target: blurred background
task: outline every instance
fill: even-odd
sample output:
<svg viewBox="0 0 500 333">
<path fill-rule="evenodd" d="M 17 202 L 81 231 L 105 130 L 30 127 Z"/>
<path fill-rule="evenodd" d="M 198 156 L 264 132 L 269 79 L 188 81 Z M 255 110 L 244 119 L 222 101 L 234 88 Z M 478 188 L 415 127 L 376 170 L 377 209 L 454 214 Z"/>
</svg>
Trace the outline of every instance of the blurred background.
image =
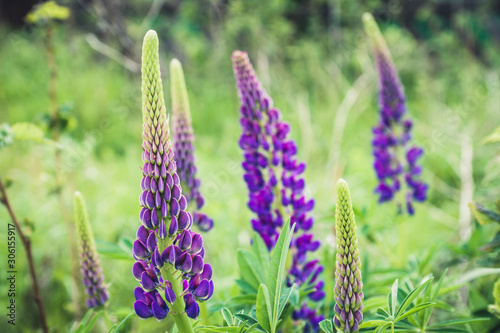
<svg viewBox="0 0 500 333">
<path fill-rule="evenodd" d="M 49 325 L 57 332 L 66 332 L 82 310 L 74 303 L 69 244 L 77 242 L 68 235 L 67 221 L 71 222 L 73 191 L 78 190 L 84 194 L 110 292 L 110 306 L 118 318 L 132 311 L 133 289 L 138 285 L 131 274 L 130 244 L 138 227 L 141 148 L 140 54 L 143 35 L 150 29 L 156 30 L 160 39 L 160 54 L 166 101 L 170 104 L 168 63 L 174 57 L 183 62 L 196 138 L 196 157 L 206 203 L 203 211 L 215 220 L 215 228 L 204 236 L 207 257 L 214 267 L 215 296 L 203 310 L 206 322 L 217 322 L 217 314 L 209 315 L 211 309 L 238 292 L 233 280 L 238 277 L 235 249 L 250 247 L 252 213 L 247 208 L 247 189 L 242 178 L 238 97 L 232 71 L 231 54 L 234 49 L 247 50 L 260 79 L 292 128 L 292 138 L 297 141 L 299 158 L 307 163 L 305 175 L 308 195 L 316 199 L 314 231 L 323 244 L 317 254 L 330 269 L 334 264 L 334 185 L 340 176 L 349 182 L 355 207 L 366 274 L 373 278 L 367 295 L 387 291 L 395 278 L 423 276 L 430 273 L 440 276 L 446 267 L 457 275 L 476 267 L 500 267 L 498 248 L 485 248 L 499 228 L 494 224 L 479 225 L 471 216 L 467 203 L 474 200 L 491 207 L 500 197 L 500 146 L 484 139 L 500 125 L 500 2 L 493 0 L 360 1 L 356 0 L 157 0 L 103 0 L 57 1 L 69 9 L 69 16 L 27 20 L 26 16 L 39 1 L 1 1 L 0 6 L 0 124 L 34 123 L 42 132 L 39 142 L 16 142 L 0 150 L 0 175 L 7 184 L 10 201 L 31 239 Z M 425 148 L 423 178 L 430 186 L 428 201 L 417 206 L 414 217 L 397 217 L 394 203 L 379 205 L 373 190 L 377 184 L 371 151 L 372 128 L 377 122 L 377 79 L 371 52 L 360 20 L 363 12 L 372 12 L 381 27 L 405 88 L 410 117 L 414 120 L 414 143 Z M 34 331 L 38 324 L 24 251 L 19 240 L 17 246 L 17 331 Z M 450 296 L 455 313 L 472 316 L 488 315 L 486 307 L 494 302 L 490 291 L 496 276 L 489 276 Z M 134 319 L 129 322 L 131 332 L 158 329 L 165 324 Z M 7 249 L 7 211 L 0 207 L 0 249 Z M 475 332 L 497 332 L 498 320 L 477 324 Z M 7 304 L 7 284 L 0 283 L 0 305 Z M 60 113 L 60 127 L 51 126 L 51 112 Z M 2 309 L 1 331 L 13 329 L 6 326 Z M 325 279 L 333 279 L 333 269 L 326 270 Z M 331 298 L 332 286 L 330 281 L 325 288 Z"/>
</svg>

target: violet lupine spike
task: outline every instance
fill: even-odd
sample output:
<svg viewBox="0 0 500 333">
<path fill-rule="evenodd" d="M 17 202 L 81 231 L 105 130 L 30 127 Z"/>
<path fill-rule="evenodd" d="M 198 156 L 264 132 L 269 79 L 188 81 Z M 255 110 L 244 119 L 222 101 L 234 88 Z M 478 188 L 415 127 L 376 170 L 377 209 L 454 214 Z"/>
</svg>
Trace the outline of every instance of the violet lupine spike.
<svg viewBox="0 0 500 333">
<path fill-rule="evenodd" d="M 405 187 L 404 199 L 407 211 L 410 215 L 414 214 L 413 201 L 422 202 L 426 200 L 428 185 L 419 179 L 422 169 L 417 163 L 423 153 L 423 149 L 409 144 L 411 136 L 412 121 L 406 117 L 406 98 L 389 50 L 377 25 L 371 14 L 365 13 L 363 17 L 365 28 L 373 47 L 379 74 L 379 80 L 380 88 L 379 92 L 380 118 L 378 125 L 373 128 L 374 138 L 372 142 L 373 148 L 373 154 L 375 158 L 374 166 L 379 183 L 375 191 L 379 196 L 379 203 L 393 200 L 396 194 Z M 401 203 L 398 201 L 399 211 L 402 212 Z"/>
<path fill-rule="evenodd" d="M 356 333 L 363 319 L 363 300 L 364 296 L 362 290 L 361 264 L 359 259 L 358 242 L 356 232 L 356 225 L 349 188 L 346 182 L 342 178 L 337 182 L 336 191 L 337 196 L 336 203 L 336 238 L 337 248 L 335 277 L 336 281 L 334 292 L 335 296 L 334 323 L 337 328 L 339 333 L 345 333 L 349 332 Z"/>
<path fill-rule="evenodd" d="M 142 287 L 137 287 L 134 292 L 135 298 L 134 308 L 138 316 L 143 319 L 155 317 L 159 322 L 171 313 L 180 332 L 194 332 L 188 318 L 197 318 L 199 308 L 197 302 L 208 300 L 213 294 L 212 270 L 210 265 L 204 262 L 204 252 L 202 236 L 190 230 L 193 222 L 191 214 L 186 211 L 187 201 L 182 192 L 182 185 L 177 172 L 164 101 L 158 54 L 158 36 L 151 29 L 144 38 L 142 58 L 142 67 L 143 161 L 140 202 L 142 208 L 139 218 L 142 224 L 137 231 L 137 239 L 133 245 L 133 255 L 136 261 L 132 269 L 133 276 L 139 281 Z"/>
<path fill-rule="evenodd" d="M 290 125 L 282 120 L 280 111 L 272 106 L 272 101 L 260 84 L 246 52 L 234 51 L 232 57 L 234 74 L 236 78 L 240 102 L 240 123 L 242 130 L 239 144 L 244 153 L 244 179 L 249 189 L 249 208 L 256 214 L 256 218 L 251 221 L 252 227 L 262 238 L 270 251 L 274 247 L 285 218 L 290 215 L 291 224 L 296 223 L 295 235 L 291 245 L 293 256 L 292 266 L 288 273 L 287 283 L 300 285 L 307 282 L 316 289 L 307 296 L 313 303 L 324 299 L 323 282 L 317 279 L 323 268 L 317 260 L 308 260 L 308 253 L 316 251 L 320 245 L 319 241 L 313 239 L 313 235 L 308 232 L 313 224 L 313 219 L 310 215 L 314 205 L 314 199 L 306 199 L 304 194 L 305 182 L 301 175 L 305 169 L 305 164 L 296 160 L 297 146 L 289 136 Z M 301 309 L 294 311 L 293 318 L 305 320 L 306 325 L 305 332 L 318 332 L 319 324 L 323 317 L 304 303 Z"/>
<path fill-rule="evenodd" d="M 86 304 L 89 309 L 94 307 L 103 306 L 107 300 L 109 295 L 103 281 L 104 277 L 97 252 L 91 227 L 88 218 L 84 200 L 80 192 L 75 192 L 74 197 L 74 218 L 80 240 L 80 258 L 82 278 L 82 284 L 84 285 L 87 296 Z"/>
<path fill-rule="evenodd" d="M 173 123 L 173 131 L 174 153 L 178 172 L 188 203 L 193 211 L 193 224 L 197 225 L 199 229 L 206 232 L 210 230 L 213 226 L 213 220 L 205 214 L 199 211 L 204 206 L 204 199 L 200 191 L 201 180 L 196 175 L 197 171 L 194 153 L 194 135 L 192 125 L 188 95 L 181 63 L 177 59 L 173 59 L 170 64 L 172 105 Z"/>
</svg>

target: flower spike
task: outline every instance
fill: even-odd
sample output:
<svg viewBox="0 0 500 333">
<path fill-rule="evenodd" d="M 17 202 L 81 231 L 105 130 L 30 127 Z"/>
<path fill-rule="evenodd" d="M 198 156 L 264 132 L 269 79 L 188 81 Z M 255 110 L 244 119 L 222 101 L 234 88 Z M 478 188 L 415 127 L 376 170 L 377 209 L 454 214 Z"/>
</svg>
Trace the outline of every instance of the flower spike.
<svg viewBox="0 0 500 333">
<path fill-rule="evenodd" d="M 361 269 L 357 240 L 355 219 L 349 189 L 347 184 L 342 178 L 337 182 L 336 191 L 337 197 L 335 218 L 336 216 L 336 241 L 337 245 L 336 268 L 335 274 L 336 282 L 334 291 L 335 299 L 335 308 L 334 323 L 340 333 L 357 333 L 363 318 L 363 299 Z"/>
<path fill-rule="evenodd" d="M 132 269 L 133 275 L 142 285 L 134 290 L 135 299 L 134 308 L 138 316 L 143 319 L 155 317 L 159 322 L 171 314 L 179 330 L 188 333 L 194 331 L 188 317 L 195 318 L 198 312 L 191 310 L 198 308 L 197 302 L 209 299 L 193 296 L 188 305 L 185 301 L 186 296 L 192 294 L 185 291 L 184 285 L 203 272 L 204 267 L 195 253 L 199 250 L 197 244 L 201 244 L 201 236 L 190 230 L 193 219 L 190 213 L 186 211 L 187 202 L 182 190 L 182 186 L 177 170 L 173 145 L 171 143 L 168 119 L 166 113 L 158 54 L 158 38 L 155 32 L 151 30 L 144 36 L 142 60 L 142 82 L 143 150 L 142 157 L 144 165 L 142 169 L 141 193 L 139 201 L 142 208 L 139 217 L 141 224 L 137 232 L 137 238 L 133 245 L 133 255 L 136 261 Z M 195 272 L 193 272 L 193 260 L 195 264 Z M 193 249 L 193 239 L 196 243 Z M 211 275 L 207 282 L 211 282 Z"/>
<path fill-rule="evenodd" d="M 87 304 L 88 309 L 104 305 L 108 298 L 107 288 L 103 285 L 104 277 L 97 252 L 91 227 L 88 218 L 84 200 L 80 192 L 75 192 L 74 197 L 74 217 L 80 240 L 80 252 L 81 262 L 82 282 L 86 290 L 87 298 Z"/>
<path fill-rule="evenodd" d="M 288 273 L 287 285 L 308 283 L 314 291 L 308 295 L 310 302 L 317 302 L 324 298 L 323 283 L 317 279 L 323 268 L 316 260 L 310 260 L 307 253 L 317 251 L 320 245 L 308 231 L 313 225 L 311 214 L 315 200 L 306 198 L 304 192 L 305 182 L 302 176 L 306 166 L 296 158 L 297 146 L 290 136 L 290 125 L 281 119 L 281 112 L 272 106 L 272 100 L 261 85 L 246 52 L 234 51 L 232 57 L 234 74 L 236 78 L 240 102 L 240 123 L 242 130 L 239 144 L 244 153 L 243 167 L 245 171 L 244 178 L 249 190 L 249 208 L 256 214 L 256 218 L 251 221 L 252 227 L 263 239 L 269 250 L 274 247 L 285 219 L 289 216 L 292 223 L 297 225 L 291 247 L 294 254 L 292 265 Z M 319 332 L 319 323 L 324 317 L 305 304 L 293 313 L 294 320 L 305 320 L 305 332 Z"/>
<path fill-rule="evenodd" d="M 379 74 L 379 89 L 380 119 L 378 125 L 373 128 L 374 137 L 372 142 L 373 148 L 373 154 L 375 158 L 374 166 L 379 183 L 375 190 L 379 197 L 379 203 L 391 201 L 404 185 L 405 189 L 404 198 L 397 202 L 400 211 L 402 213 L 401 202 L 405 203 L 408 214 L 414 215 L 413 201 L 422 202 L 426 200 L 428 186 L 419 179 L 422 169 L 417 163 L 419 158 L 423 155 L 423 149 L 409 144 L 411 136 L 412 121 L 406 117 L 406 100 L 404 92 L 389 50 L 383 37 L 372 15 L 366 12 L 363 16 L 366 31 L 371 42 L 376 61 Z"/>
<path fill-rule="evenodd" d="M 173 127 L 175 159 L 177 163 L 177 170 L 184 190 L 186 190 L 185 197 L 188 204 L 192 202 L 193 212 L 193 222 L 201 231 L 209 231 L 213 226 L 213 220 L 199 211 L 204 206 L 204 199 L 199 189 L 202 182 L 196 177 L 197 169 L 195 164 L 194 149 L 194 135 L 192 125 L 189 101 L 183 71 L 181 63 L 177 59 L 173 59 L 170 63 L 172 105 L 174 126 Z"/>
</svg>

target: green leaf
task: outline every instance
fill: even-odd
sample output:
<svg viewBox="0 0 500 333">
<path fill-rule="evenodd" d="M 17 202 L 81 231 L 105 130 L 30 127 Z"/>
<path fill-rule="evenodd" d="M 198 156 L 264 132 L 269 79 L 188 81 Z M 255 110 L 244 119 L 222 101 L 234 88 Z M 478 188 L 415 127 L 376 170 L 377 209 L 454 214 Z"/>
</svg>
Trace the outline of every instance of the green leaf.
<svg viewBox="0 0 500 333">
<path fill-rule="evenodd" d="M 98 311 L 88 323 L 85 327 L 82 333 L 89 333 L 92 329 L 99 318 L 102 314 L 104 312 L 100 311 Z"/>
<path fill-rule="evenodd" d="M 290 287 L 285 289 L 281 296 L 279 300 L 279 306 L 277 316 L 279 319 L 281 315 L 286 304 L 287 303 L 294 288 L 294 284 Z"/>
<path fill-rule="evenodd" d="M 463 274 L 458 278 L 454 280 L 454 284 L 448 287 L 442 289 L 439 295 L 443 295 L 452 290 L 459 288 L 466 283 L 472 280 L 486 276 L 496 274 L 494 275 L 500 274 L 500 268 L 477 268 L 467 272 Z"/>
<path fill-rule="evenodd" d="M 363 321 L 361 325 L 360 324 L 360 329 L 363 328 L 380 327 L 378 326 L 384 325 L 388 322 L 386 320 L 382 320 L 378 319 L 379 320 L 373 320 Z"/>
<path fill-rule="evenodd" d="M 113 325 L 113 327 L 107 332 L 110 333 L 118 333 L 119 331 L 119 329 L 121 329 L 131 316 L 135 314 L 135 312 L 130 312 L 120 323 Z"/>
<path fill-rule="evenodd" d="M 84 316 L 81 321 L 80 324 L 75 332 L 75 333 L 79 333 L 83 332 L 84 327 L 86 326 L 89 321 L 91 317 L 94 312 L 94 310 L 93 309 L 89 309 Z"/>
<path fill-rule="evenodd" d="M 395 321 L 400 321 L 413 314 L 423 310 L 427 308 L 436 304 L 437 303 L 426 302 L 428 303 L 424 303 L 417 305 L 406 312 L 402 314 L 395 319 Z"/>
<path fill-rule="evenodd" d="M 230 310 L 226 308 L 223 308 L 221 311 L 222 315 L 224 319 L 227 324 L 227 326 L 232 326 L 236 323 L 234 323 L 234 319 L 232 314 Z"/>
<path fill-rule="evenodd" d="M 333 326 L 333 324 L 331 320 L 325 319 L 319 323 L 319 326 L 324 332 L 329 333 L 334 333 Z"/>
<path fill-rule="evenodd" d="M 257 290 L 257 289 L 248 282 L 244 280 L 238 279 L 236 279 L 235 282 L 240 288 L 244 293 L 251 294 L 255 295 L 256 298 Z"/>
<path fill-rule="evenodd" d="M 262 270 L 264 276 L 267 276 L 269 268 L 270 261 L 270 257 L 268 249 L 263 240 L 259 234 L 255 232 L 254 235 L 252 249 L 253 247 L 253 252 L 258 259 L 261 264 Z"/>
<path fill-rule="evenodd" d="M 257 290 L 260 284 L 265 282 L 264 277 L 262 273 L 262 268 L 258 259 L 254 254 L 245 250 L 240 250 L 238 253 L 237 259 L 240 270 L 241 278 L 249 283 L 253 287 Z"/>
<path fill-rule="evenodd" d="M 428 329 L 430 329 L 447 326 L 461 325 L 471 323 L 473 322 L 488 321 L 491 319 L 486 317 L 485 317 L 482 317 L 478 318 L 470 318 L 456 319 L 443 322 L 435 324 L 429 326 Z"/>
<path fill-rule="evenodd" d="M 369 299 L 363 301 L 363 312 L 368 312 L 379 307 L 385 306 L 386 302 L 386 297 L 384 296 L 374 296 L 374 297 L 367 298 Z"/>
<path fill-rule="evenodd" d="M 290 221 L 288 220 L 283 226 L 283 227 L 272 254 L 270 266 L 266 284 L 269 289 L 269 294 L 271 307 L 273 331 L 277 325 L 279 308 L 279 303 L 284 280 L 286 260 L 293 232 L 295 225 L 290 228 Z"/>
<path fill-rule="evenodd" d="M 389 295 L 388 296 L 388 305 L 389 313 L 391 317 L 394 317 L 396 309 L 397 300 L 398 290 L 398 279 L 396 279 L 391 289 L 391 291 Z"/>
<path fill-rule="evenodd" d="M 271 306 L 269 293 L 265 284 L 260 284 L 257 296 L 256 313 L 258 322 L 267 332 L 274 333 L 275 328 L 273 327 Z"/>
<path fill-rule="evenodd" d="M 234 307 L 241 305 L 253 305 L 256 303 L 256 299 L 257 295 L 255 294 L 246 294 L 244 295 L 238 295 L 229 299 L 225 304 L 226 306 L 231 308 Z"/>
<path fill-rule="evenodd" d="M 432 282 L 433 278 L 429 278 L 429 279 L 422 283 L 416 288 L 411 291 L 406 297 L 401 304 L 396 314 L 396 317 L 399 317 L 413 302 L 420 294 L 424 289 L 428 287 L 428 285 Z"/>
</svg>

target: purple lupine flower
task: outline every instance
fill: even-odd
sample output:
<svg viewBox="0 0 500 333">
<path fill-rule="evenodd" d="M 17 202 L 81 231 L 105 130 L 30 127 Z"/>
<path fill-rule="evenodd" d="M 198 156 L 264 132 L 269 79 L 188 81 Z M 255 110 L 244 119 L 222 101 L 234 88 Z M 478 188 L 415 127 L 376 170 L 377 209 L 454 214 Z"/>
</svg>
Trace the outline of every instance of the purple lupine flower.
<svg viewBox="0 0 500 333">
<path fill-rule="evenodd" d="M 136 287 L 134 308 L 138 316 L 143 319 L 154 317 L 159 321 L 165 318 L 171 309 L 179 329 L 184 314 L 194 319 L 198 313 L 192 310 L 198 306 L 197 302 L 208 300 L 213 294 L 212 270 L 209 264 L 204 262 L 204 252 L 202 236 L 190 230 L 193 223 L 192 215 L 186 211 L 187 205 L 186 197 L 182 193 L 182 186 L 176 167 L 174 152 L 171 141 L 168 120 L 166 115 L 158 54 L 158 39 L 155 31 L 149 31 L 144 38 L 142 62 L 143 138 L 143 162 L 141 187 L 142 191 L 139 201 L 142 208 L 139 217 L 141 224 L 137 231 L 137 238 L 133 245 L 133 255 L 136 261 L 132 269 L 133 276 L 139 281 L 142 287 Z M 186 290 L 184 286 L 192 283 L 192 289 Z M 201 284 L 204 288 L 202 292 L 197 289 Z M 184 327 L 190 327 L 189 323 Z"/>
<path fill-rule="evenodd" d="M 86 304 L 89 309 L 92 308 L 104 305 L 108 298 L 108 294 L 107 289 L 104 285 L 103 280 L 104 279 L 99 259 L 97 252 L 91 227 L 88 218 L 84 200 L 80 192 L 75 192 L 74 197 L 75 220 L 80 240 L 80 258 L 82 278 L 82 284 L 84 285 L 87 296 Z"/>
<path fill-rule="evenodd" d="M 191 119 L 189 101 L 183 72 L 181 63 L 177 59 L 173 59 L 170 64 L 173 119 L 174 124 L 173 129 L 174 153 L 177 166 L 177 170 L 184 190 L 186 190 L 185 195 L 188 204 L 193 203 L 193 224 L 197 225 L 201 231 L 209 231 L 213 226 L 213 220 L 205 214 L 198 211 L 204 206 L 204 199 L 200 191 L 201 180 L 196 175 L 197 171 L 194 154 L 194 137 Z"/>
<path fill-rule="evenodd" d="M 410 144 L 411 137 L 412 121 L 407 118 L 405 94 L 389 51 L 381 33 L 373 17 L 366 13 L 363 17 L 366 31 L 371 41 L 378 69 L 380 89 L 379 88 L 380 119 L 378 125 L 373 128 L 374 137 L 372 142 L 373 148 L 373 154 L 375 158 L 374 167 L 379 183 L 375 190 L 379 197 L 379 203 L 393 200 L 396 194 L 401 190 L 405 197 L 406 209 L 410 216 L 414 214 L 413 201 L 422 202 L 426 200 L 428 185 L 419 179 L 422 169 L 417 163 L 419 159 L 423 154 L 423 150 Z"/>
<path fill-rule="evenodd" d="M 323 268 L 317 260 L 308 260 L 308 253 L 316 251 L 320 245 L 319 240 L 314 240 L 312 234 L 308 233 L 314 223 L 311 214 L 315 200 L 306 198 L 304 194 L 305 182 L 302 176 L 306 166 L 296 158 L 297 146 L 289 136 L 290 125 L 282 120 L 280 111 L 272 106 L 272 101 L 260 84 L 246 52 L 235 51 L 232 57 L 234 74 L 236 78 L 240 102 L 240 124 L 243 132 L 238 143 L 244 152 L 244 179 L 249 189 L 249 207 L 257 216 L 251 222 L 253 228 L 262 238 L 270 251 L 274 247 L 285 219 L 290 215 L 291 223 L 297 225 L 292 243 L 293 262 L 287 278 L 288 285 L 295 283 L 299 285 L 308 282 L 315 290 L 307 296 L 314 302 L 324 299 L 323 282 L 317 279 Z M 318 323 L 324 318 L 305 304 L 294 313 L 294 318 L 306 320 L 306 332 L 319 330 Z"/>
</svg>

